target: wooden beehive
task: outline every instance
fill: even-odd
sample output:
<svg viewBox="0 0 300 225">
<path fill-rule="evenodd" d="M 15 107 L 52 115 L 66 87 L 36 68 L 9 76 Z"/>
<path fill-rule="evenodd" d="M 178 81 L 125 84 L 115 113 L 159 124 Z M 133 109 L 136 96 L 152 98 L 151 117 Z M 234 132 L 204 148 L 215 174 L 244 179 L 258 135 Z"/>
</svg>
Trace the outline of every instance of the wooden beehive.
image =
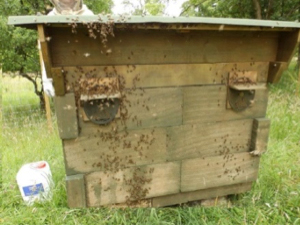
<svg viewBox="0 0 300 225">
<path fill-rule="evenodd" d="M 299 24 L 290 22 L 202 18 L 122 17 L 78 16 L 30 17 L 10 17 L 9 23 L 29 27 L 37 27 L 48 78 L 53 78 L 56 95 L 55 106 L 60 136 L 62 140 L 65 162 L 68 203 L 70 207 L 90 207 L 121 204 L 157 207 L 240 193 L 250 190 L 252 182 L 257 179 L 260 155 L 266 151 L 270 121 L 265 118 L 268 99 L 267 82 L 277 82 L 283 70 L 287 68 L 299 41 Z"/>
</svg>

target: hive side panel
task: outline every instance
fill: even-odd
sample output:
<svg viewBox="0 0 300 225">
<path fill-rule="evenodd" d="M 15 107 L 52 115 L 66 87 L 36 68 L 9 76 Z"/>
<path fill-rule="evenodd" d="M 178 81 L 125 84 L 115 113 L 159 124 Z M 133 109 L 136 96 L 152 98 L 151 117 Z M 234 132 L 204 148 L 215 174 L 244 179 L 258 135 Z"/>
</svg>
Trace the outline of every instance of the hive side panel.
<svg viewBox="0 0 300 225">
<path fill-rule="evenodd" d="M 259 161 L 259 157 L 253 157 L 247 152 L 243 153 L 236 153 L 234 154 L 228 153 L 218 156 L 203 158 L 190 159 L 182 161 L 181 176 L 181 191 L 184 192 L 212 188 L 216 187 L 249 182 L 253 181 L 257 178 L 258 172 Z"/>
<path fill-rule="evenodd" d="M 215 31 L 193 31 L 182 33 L 174 31 L 154 30 L 136 30 L 133 32 L 129 30 L 115 30 L 115 37 L 108 36 L 107 48 L 104 48 L 99 38 L 95 39 L 89 37 L 88 29 L 78 28 L 76 34 L 72 33 L 70 29 L 54 27 L 49 29 L 51 30 L 51 53 L 53 66 L 83 66 L 106 65 L 128 65 L 153 64 L 204 63 L 235 62 L 248 62 L 259 61 L 266 62 L 275 60 L 276 56 L 278 32 L 267 32 Z"/>
<path fill-rule="evenodd" d="M 107 170 L 112 171 L 125 168 L 129 166 L 142 165 L 165 162 L 167 156 L 166 145 L 166 133 L 164 129 L 149 129 L 130 131 L 127 134 L 125 131 L 121 131 L 115 134 L 111 132 L 112 125 L 103 130 L 98 126 L 91 126 L 90 129 L 82 129 L 82 132 L 78 138 L 73 140 L 64 140 L 64 150 L 66 165 L 66 172 L 68 175 L 80 173 L 88 173 L 99 170 L 103 171 Z"/>
<path fill-rule="evenodd" d="M 224 85 L 216 85 L 212 86 L 186 87 L 183 88 L 183 124 L 189 124 L 209 122 L 222 121 L 242 119 L 252 118 L 256 118 L 265 117 L 267 108 L 268 90 L 256 90 L 254 104 L 249 108 L 244 111 L 240 112 L 236 112 L 230 109 L 226 109 L 226 105 L 227 87 Z"/>
<path fill-rule="evenodd" d="M 241 120 L 211 123 L 204 123 L 170 127 L 167 129 L 168 145 L 168 160 L 172 161 L 175 160 L 180 160 L 192 158 L 198 158 L 203 157 L 203 159 L 207 157 L 225 154 L 226 153 L 230 154 L 249 151 L 250 147 L 250 140 L 252 129 L 252 119 L 247 120 Z"/>
<path fill-rule="evenodd" d="M 179 192 L 180 180 L 180 164 L 173 162 L 171 163 L 157 164 L 141 167 L 133 167 L 124 169 L 117 172 L 97 172 L 86 175 L 85 179 L 86 181 L 86 189 L 88 206 L 96 206 L 127 202 L 129 204 L 137 200 L 159 196 L 173 194 Z"/>
<path fill-rule="evenodd" d="M 219 187 L 200 190 L 189 192 L 183 192 L 171 195 L 162 196 L 160 197 L 156 197 L 152 199 L 152 207 L 161 207 L 179 204 L 187 203 L 193 201 L 205 199 L 213 198 L 230 195 L 243 193 L 247 191 L 251 190 L 252 183 L 244 183 L 242 184 L 237 184 Z"/>
</svg>

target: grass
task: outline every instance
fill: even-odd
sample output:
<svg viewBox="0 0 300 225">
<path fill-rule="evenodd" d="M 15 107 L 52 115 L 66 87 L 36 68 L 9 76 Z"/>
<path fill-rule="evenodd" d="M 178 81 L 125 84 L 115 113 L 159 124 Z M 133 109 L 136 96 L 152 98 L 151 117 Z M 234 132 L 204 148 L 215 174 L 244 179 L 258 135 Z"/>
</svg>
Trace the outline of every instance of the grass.
<svg viewBox="0 0 300 225">
<path fill-rule="evenodd" d="M 279 84 L 271 85 L 267 116 L 272 120 L 268 150 L 261 158 L 259 177 L 250 192 L 232 197 L 233 207 L 229 208 L 219 207 L 204 208 L 199 206 L 189 207 L 184 206 L 176 207 L 138 209 L 117 209 L 105 208 L 71 209 L 67 207 L 63 156 L 61 143 L 56 128 L 54 132 L 48 132 L 45 116 L 39 112 L 38 99 L 34 94 L 30 83 L 25 80 L 18 78 L 3 77 L 0 87 L 2 94 L 1 110 L 2 120 L 1 153 L 2 179 L 0 197 L 2 204 L 0 211 L 0 224 L 89 224 L 300 224 L 300 93 L 296 94 L 297 76 L 292 67 L 285 74 Z M 55 184 L 53 201 L 28 207 L 22 201 L 15 179 L 16 173 L 22 164 L 42 159 L 48 161 L 51 167 Z"/>
</svg>

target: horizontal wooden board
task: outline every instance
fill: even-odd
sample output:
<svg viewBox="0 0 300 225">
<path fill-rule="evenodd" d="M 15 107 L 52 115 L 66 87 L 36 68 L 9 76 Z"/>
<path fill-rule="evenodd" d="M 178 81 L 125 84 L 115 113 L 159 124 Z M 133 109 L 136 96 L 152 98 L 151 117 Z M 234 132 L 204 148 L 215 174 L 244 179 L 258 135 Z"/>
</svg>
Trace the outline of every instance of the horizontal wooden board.
<svg viewBox="0 0 300 225">
<path fill-rule="evenodd" d="M 182 161 L 181 174 L 181 192 L 193 191 L 198 190 L 211 188 L 242 183 L 246 183 L 254 181 L 257 177 L 258 173 L 259 161 L 259 157 L 255 157 L 251 156 L 249 152 L 245 152 L 241 153 L 236 153 L 234 154 L 228 153 L 218 156 L 208 157 L 204 159 L 203 158 L 199 158 L 184 160 Z"/>
<path fill-rule="evenodd" d="M 250 141 L 252 130 L 253 119 L 248 120 L 240 120 L 212 123 L 196 124 L 192 124 L 167 128 L 167 142 L 168 144 L 167 149 L 168 155 L 167 159 L 170 161 L 203 157 L 203 159 L 210 156 L 215 156 L 225 154 L 225 153 L 230 154 L 249 151 L 250 147 Z"/>
<path fill-rule="evenodd" d="M 136 167 L 124 169 L 117 172 L 95 172 L 85 175 L 87 199 L 87 205 L 91 207 L 96 206 L 128 202 L 129 201 L 166 195 L 177 193 L 179 192 L 180 178 L 180 163 L 176 162 L 171 163 L 157 164 L 141 167 Z"/>
<path fill-rule="evenodd" d="M 72 84 L 78 83 L 80 79 L 88 78 L 89 77 L 102 78 L 108 76 L 113 77 L 117 75 L 122 76 L 126 82 L 125 85 L 126 88 L 139 87 L 165 87 L 180 86 L 193 85 L 216 84 L 221 84 L 226 81 L 229 73 L 232 72 L 257 71 L 257 82 L 266 82 L 268 73 L 269 66 L 269 62 L 260 62 L 256 63 L 252 62 L 247 62 L 245 63 L 226 63 L 204 64 L 170 64 L 162 65 L 158 64 L 150 65 L 138 65 L 134 66 L 130 65 L 108 66 L 70 67 L 64 67 L 66 78 L 66 82 L 69 89 L 73 86 Z"/>
<path fill-rule="evenodd" d="M 208 86 L 186 87 L 183 88 L 183 103 L 183 124 L 190 124 L 210 122 L 232 120 L 244 119 L 249 118 L 261 118 L 265 117 L 266 113 L 268 97 L 268 90 L 257 90 L 255 93 L 255 97 L 253 106 L 241 112 L 236 112 L 231 109 L 226 109 L 226 103 L 227 87 L 224 85 L 215 85 L 213 86 Z"/>
<path fill-rule="evenodd" d="M 232 62 L 256 62 L 260 61 L 265 62 L 274 61 L 277 53 L 278 32 L 268 32 L 216 31 L 193 31 L 186 33 L 180 33 L 175 31 L 157 30 L 136 30 L 133 32 L 129 30 L 121 30 L 115 31 L 114 37 L 108 36 L 108 41 L 105 49 L 99 37 L 95 39 L 89 37 L 88 29 L 77 29 L 77 33 L 72 33 L 70 29 L 55 27 L 49 28 L 49 35 L 51 38 L 50 45 L 52 61 L 53 66 L 85 66 L 108 65 L 125 65 L 129 64 L 134 65 L 148 64 L 209 63 Z"/>
<path fill-rule="evenodd" d="M 66 170 L 67 175 L 71 175 L 79 173 L 87 173 L 100 170 L 102 171 L 109 170 L 118 171 L 116 170 L 139 165 L 144 165 L 156 163 L 161 163 L 166 161 L 166 133 L 164 129 L 156 129 L 129 131 L 127 135 L 125 131 L 113 132 L 115 128 L 114 125 L 106 127 L 94 126 L 82 128 L 80 136 L 76 139 L 72 140 L 67 140 L 63 141 Z"/>
<path fill-rule="evenodd" d="M 118 115 L 118 116 L 115 120 L 119 125 L 119 127 L 125 127 L 130 130 L 133 129 L 139 129 L 159 127 L 174 126 L 182 124 L 182 90 L 179 88 L 161 88 L 159 89 L 144 89 L 126 90 L 122 92 L 122 108 L 120 108 L 120 114 L 126 114 L 125 118 Z M 91 121 L 86 123 L 80 123 L 81 129 L 85 129 L 84 126 L 90 126 Z M 101 126 L 95 125 L 94 124 L 94 128 L 101 129 Z M 81 114 L 80 117 L 84 117 Z"/>
<path fill-rule="evenodd" d="M 206 189 L 189 192 L 183 192 L 171 195 L 162 196 L 160 197 L 156 197 L 152 199 L 152 207 L 160 207 L 186 203 L 193 201 L 205 199 L 214 198 L 235 194 L 239 194 L 251 190 L 252 183 L 245 183 L 241 184 L 237 184 Z"/>
</svg>

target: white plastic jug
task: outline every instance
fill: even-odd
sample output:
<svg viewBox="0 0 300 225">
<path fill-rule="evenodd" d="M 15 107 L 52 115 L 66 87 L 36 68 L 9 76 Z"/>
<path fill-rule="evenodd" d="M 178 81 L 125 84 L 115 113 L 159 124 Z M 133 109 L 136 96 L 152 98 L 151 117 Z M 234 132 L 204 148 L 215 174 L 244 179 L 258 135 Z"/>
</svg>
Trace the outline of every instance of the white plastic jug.
<svg viewBox="0 0 300 225">
<path fill-rule="evenodd" d="M 23 165 L 18 172 L 16 177 L 17 181 L 22 197 L 26 204 L 31 205 L 35 201 L 40 201 L 51 200 L 52 196 L 51 188 L 53 187 L 53 183 L 51 171 L 49 165 L 46 161 L 38 161 L 40 162 L 35 162 Z"/>
</svg>

